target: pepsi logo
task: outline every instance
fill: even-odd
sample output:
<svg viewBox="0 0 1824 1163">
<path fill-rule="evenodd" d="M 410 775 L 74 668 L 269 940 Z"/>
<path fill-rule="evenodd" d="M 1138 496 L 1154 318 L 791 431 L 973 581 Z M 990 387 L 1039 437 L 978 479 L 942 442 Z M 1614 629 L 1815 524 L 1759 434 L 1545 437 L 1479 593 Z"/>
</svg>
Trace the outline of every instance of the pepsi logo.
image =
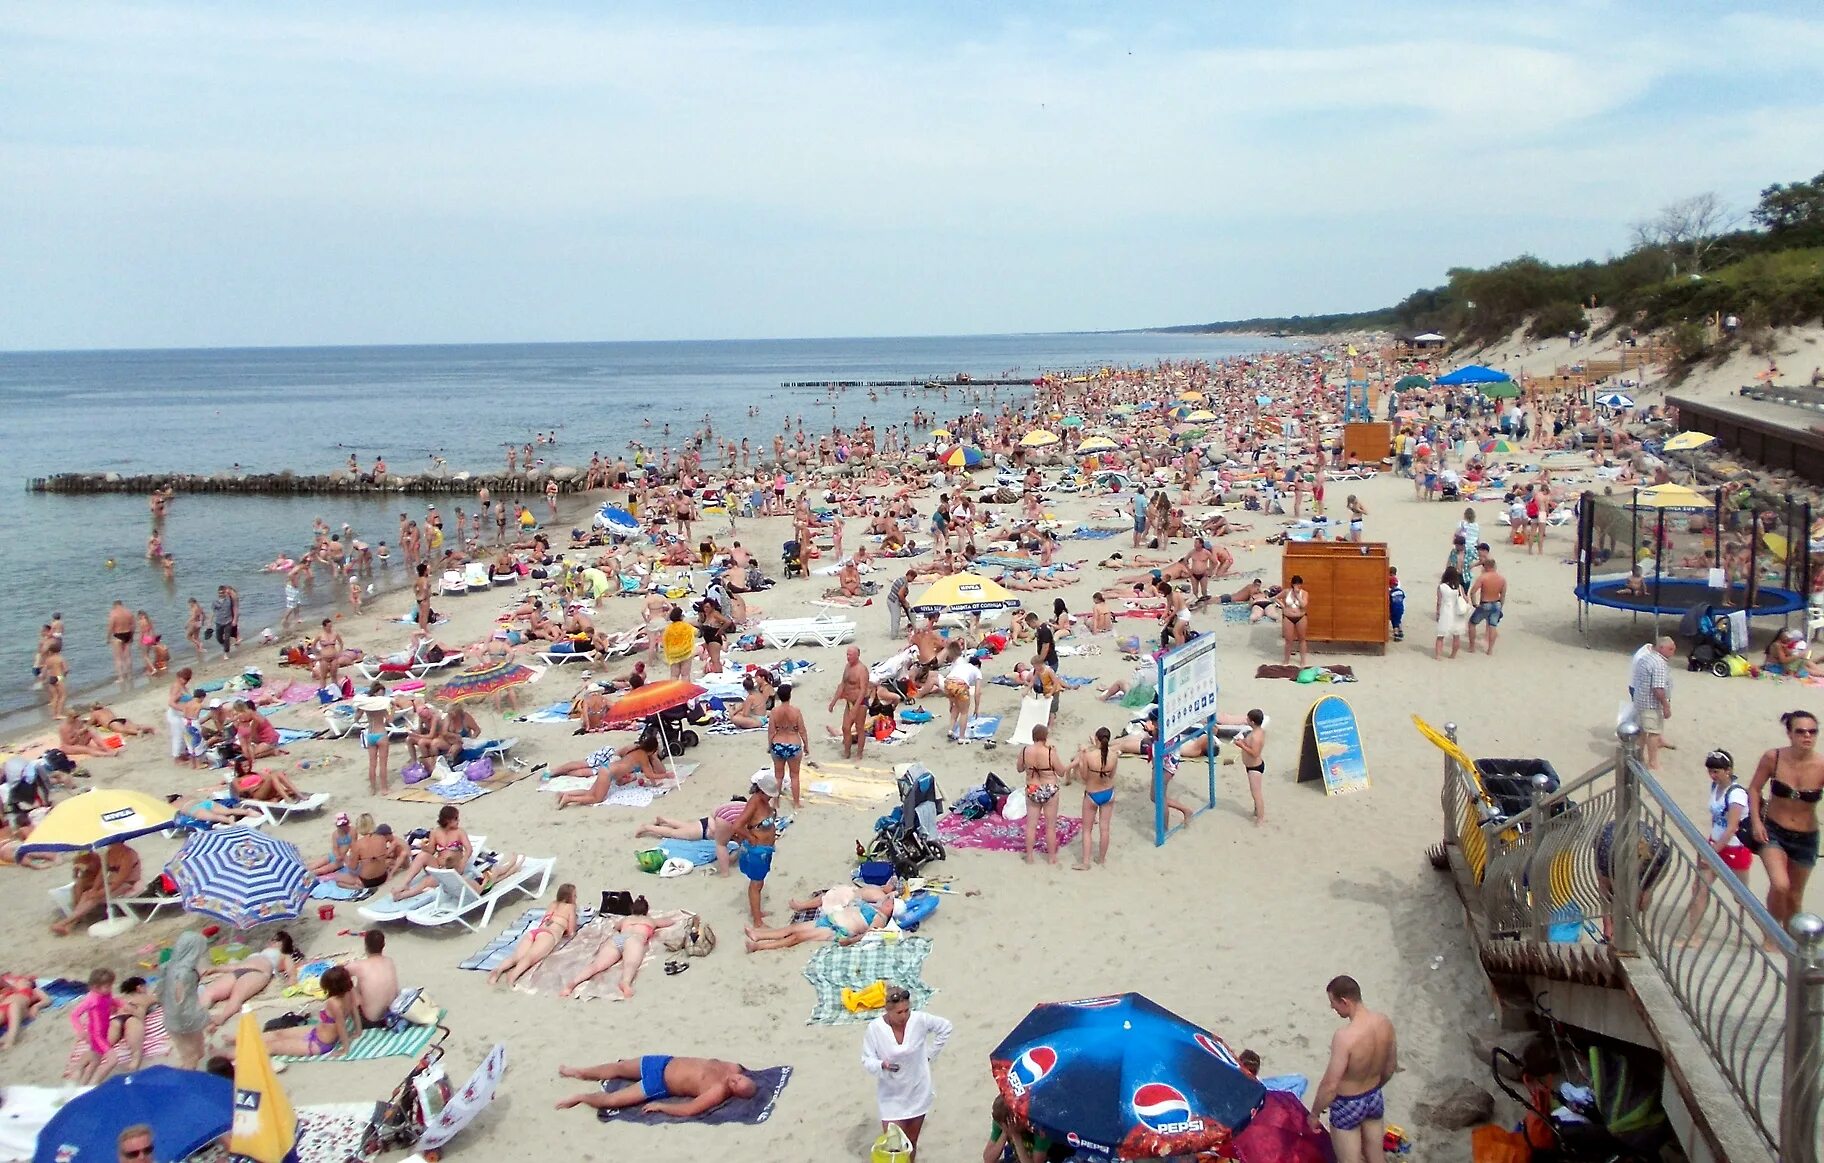
<svg viewBox="0 0 1824 1163">
<path fill-rule="evenodd" d="M 1052 1073 L 1057 1064 L 1058 1056 L 1055 1050 L 1046 1044 L 1030 1048 L 1013 1061 L 1009 1069 L 1010 1086 L 1015 1096 L 1021 1096 Z"/>
<path fill-rule="evenodd" d="M 1131 1102 L 1136 1118 L 1145 1126 L 1156 1133 L 1169 1134 L 1204 1129 L 1201 1120 L 1194 1119 L 1186 1095 L 1167 1083 L 1151 1082 L 1142 1085 L 1134 1091 Z"/>
<path fill-rule="evenodd" d="M 1203 1049 L 1229 1066 L 1239 1069 L 1239 1063 L 1226 1045 L 1220 1039 L 1202 1032 L 1198 1032 L 1194 1034 L 1194 1041 Z"/>
</svg>

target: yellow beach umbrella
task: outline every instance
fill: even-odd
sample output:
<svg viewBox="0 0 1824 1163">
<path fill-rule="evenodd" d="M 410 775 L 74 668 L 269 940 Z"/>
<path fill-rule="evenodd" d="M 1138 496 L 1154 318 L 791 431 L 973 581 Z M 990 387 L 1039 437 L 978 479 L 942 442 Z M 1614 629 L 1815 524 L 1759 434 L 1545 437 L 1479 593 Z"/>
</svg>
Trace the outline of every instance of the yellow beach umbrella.
<svg viewBox="0 0 1824 1163">
<path fill-rule="evenodd" d="M 1688 431 L 1679 433 L 1666 441 L 1662 447 L 1665 451 L 1673 452 L 1693 450 L 1714 442 L 1715 437 L 1709 434 L 1692 431 Z"/>
<path fill-rule="evenodd" d="M 297 1118 L 285 1092 L 278 1081 L 255 1014 L 251 1006 L 241 1006 L 234 1062 L 234 1102 L 229 1153 L 262 1163 L 280 1163 L 289 1155 L 297 1139 Z"/>
<path fill-rule="evenodd" d="M 66 798 L 50 810 L 21 849 L 21 853 L 89 850 L 163 830 L 171 825 L 175 817 L 174 807 L 161 798 L 142 792 L 115 788 L 91 790 Z"/>
<path fill-rule="evenodd" d="M 1655 508 L 1694 509 L 1708 509 L 1714 507 L 1714 499 L 1686 486 L 1675 484 L 1666 484 L 1636 491 L 1634 501 L 1637 506 Z"/>
<path fill-rule="evenodd" d="M 948 440 L 953 438 L 953 433 L 946 429 L 938 429 L 932 431 L 931 435 L 937 439 Z"/>
<path fill-rule="evenodd" d="M 1120 446 L 1115 441 L 1104 436 L 1093 436 L 1081 442 L 1076 448 L 1079 453 L 1092 453 L 1115 450 Z"/>
<path fill-rule="evenodd" d="M 1212 422 L 1218 420 L 1217 415 L 1206 409 L 1198 409 L 1184 416 L 1184 421 L 1193 423 L 1202 422 Z"/>
<path fill-rule="evenodd" d="M 1199 402 L 1205 399 L 1204 394 L 1199 391 L 1192 389 L 1187 389 L 1179 394 L 1178 399 L 1185 401 L 1194 401 Z"/>
<path fill-rule="evenodd" d="M 1040 429 L 1028 433 L 1021 439 L 1020 444 L 1025 447 L 1036 447 L 1045 446 L 1057 443 L 1060 438 L 1054 433 Z"/>
<path fill-rule="evenodd" d="M 961 572 L 938 579 L 912 601 L 911 607 L 916 613 L 931 614 L 949 612 L 970 613 L 1019 608 L 1020 600 L 992 579 L 966 572 Z"/>
</svg>

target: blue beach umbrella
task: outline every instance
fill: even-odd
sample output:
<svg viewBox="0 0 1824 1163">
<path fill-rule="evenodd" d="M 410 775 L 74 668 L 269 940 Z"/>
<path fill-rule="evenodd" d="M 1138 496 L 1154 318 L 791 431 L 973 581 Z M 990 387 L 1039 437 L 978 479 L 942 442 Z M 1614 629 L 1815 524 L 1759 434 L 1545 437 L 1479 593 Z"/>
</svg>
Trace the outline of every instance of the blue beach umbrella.
<svg viewBox="0 0 1824 1163">
<path fill-rule="evenodd" d="M 133 1073 L 116 1076 L 65 1104 L 39 1132 L 33 1157 L 34 1163 L 68 1163 L 73 1160 L 109 1161 L 117 1157 L 116 1140 L 121 1131 L 138 1123 L 152 1127 L 157 1163 L 184 1159 L 231 1129 L 235 1086 L 230 1080 L 209 1073 L 154 1065 Z"/>
<path fill-rule="evenodd" d="M 1635 404 L 1635 400 L 1623 392 L 1612 391 L 1595 397 L 1595 403 L 1602 407 L 1612 409 L 1621 409 L 1632 408 Z"/>
<path fill-rule="evenodd" d="M 186 911 L 210 916 L 236 929 L 249 929 L 265 923 L 295 918 L 303 909 L 313 882 L 296 846 L 253 829 L 238 827 L 193 834 L 166 868 L 178 884 L 179 896 Z"/>
<path fill-rule="evenodd" d="M 625 536 L 637 535 L 640 528 L 638 521 L 626 509 L 605 504 L 597 513 L 594 523 L 596 527 Z"/>
<path fill-rule="evenodd" d="M 1129 994 L 1037 1005 L 991 1054 L 991 1071 L 1001 1092 L 1015 1112 L 1053 1140 L 1066 1142 L 1080 1154 L 1113 1159 L 1156 1158 L 1219 1150 L 1246 1125 L 1265 1100 L 1265 1087 L 1245 1074 L 1223 1040 L 1139 995 Z"/>
</svg>

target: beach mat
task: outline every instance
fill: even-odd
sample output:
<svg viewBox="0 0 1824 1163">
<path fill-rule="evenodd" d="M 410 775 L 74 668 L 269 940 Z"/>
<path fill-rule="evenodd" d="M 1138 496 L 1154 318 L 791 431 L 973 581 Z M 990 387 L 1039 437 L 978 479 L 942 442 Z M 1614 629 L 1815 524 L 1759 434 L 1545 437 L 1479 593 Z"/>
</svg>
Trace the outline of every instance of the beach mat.
<svg viewBox="0 0 1824 1163">
<path fill-rule="evenodd" d="M 866 1021 L 878 1015 L 879 1011 L 850 1012 L 842 1003 L 843 989 L 859 990 L 882 980 L 908 989 L 913 1008 L 924 1008 L 935 992 L 922 978 L 922 966 L 932 946 L 929 938 L 904 936 L 894 940 L 868 940 L 846 948 L 832 942 L 823 944 L 807 963 L 803 974 L 816 993 L 815 1003 L 806 1024 L 849 1024 Z"/>
<path fill-rule="evenodd" d="M 428 1046 L 437 1031 L 437 1024 L 422 1026 L 410 1026 L 398 1032 L 383 1030 L 365 1030 L 355 1039 L 347 1054 L 339 1057 L 273 1055 L 274 1060 L 290 1062 L 313 1062 L 332 1061 L 341 1062 L 374 1060 L 389 1057 L 416 1057 Z M 447 1011 L 439 1009 L 436 1022 L 441 1023 Z"/>
<path fill-rule="evenodd" d="M 350 902 L 362 900 L 371 895 L 373 890 L 354 888 L 340 885 L 330 878 L 324 877 L 317 880 L 310 890 L 310 899 L 330 901 Z"/>
<path fill-rule="evenodd" d="M 506 960 L 515 946 L 532 924 L 544 916 L 549 906 L 533 906 L 524 911 L 478 951 L 459 963 L 459 968 L 466 970 L 491 971 Z M 578 913 L 579 930 L 595 917 L 595 909 L 583 908 Z"/>
<path fill-rule="evenodd" d="M 590 806 L 599 807 L 629 807 L 640 809 L 650 806 L 653 801 L 679 786 L 701 767 L 699 763 L 677 763 L 674 768 L 674 780 L 662 786 L 626 785 L 612 788 L 600 803 Z M 589 790 L 594 782 L 594 776 L 556 776 L 544 780 L 538 789 L 542 792 L 558 793 Z"/>
<path fill-rule="evenodd" d="M 1273 664 L 1261 664 L 1257 669 L 1255 677 L 1259 679 L 1295 679 L 1304 668 L 1295 665 Z M 1314 669 L 1326 671 L 1342 679 L 1353 681 L 1355 677 L 1352 667 L 1346 664 L 1333 664 Z"/>
<path fill-rule="evenodd" d="M 972 822 L 953 812 L 939 816 L 937 827 L 939 837 L 948 848 L 1004 851 L 1025 853 L 1024 820 L 1010 822 L 998 813 L 991 813 Z M 1059 853 L 1069 847 L 1080 831 L 1081 821 L 1079 817 L 1060 812 L 1057 829 Z M 1042 823 L 1035 832 L 1035 853 L 1044 849 L 1045 836 Z"/>
<path fill-rule="evenodd" d="M 521 978 L 513 987 L 516 992 L 559 996 L 565 982 L 581 973 L 616 934 L 609 922 L 592 918 L 593 923 L 581 925 L 576 935 Z M 572 999 L 626 1001 L 618 987 L 622 972 L 618 965 L 581 985 L 572 995 Z M 683 918 L 685 914 L 674 912 L 649 913 L 649 919 L 660 928 L 648 944 L 636 988 L 642 988 L 654 979 L 645 970 L 662 953 L 665 930 Z"/>
<path fill-rule="evenodd" d="M 417 803 L 460 804 L 474 800 L 524 779 L 533 774 L 530 768 L 505 767 L 496 762 L 496 774 L 483 784 L 461 779 L 450 785 L 441 785 L 430 781 L 404 786 L 388 793 L 388 798 L 400 802 Z"/>
<path fill-rule="evenodd" d="M 172 1043 L 165 1026 L 164 1011 L 159 1007 L 154 1007 L 146 1017 L 144 1037 L 142 1045 L 142 1066 L 153 1063 L 170 1052 Z M 131 1059 L 131 1051 L 124 1042 L 113 1047 L 111 1053 L 116 1071 L 124 1072 Z M 72 1046 L 66 1065 L 64 1078 L 70 1077 L 86 1045 L 86 1038 L 83 1043 Z"/>
<path fill-rule="evenodd" d="M 756 1094 L 749 1099 L 732 1098 L 704 1113 L 686 1120 L 647 1111 L 638 1106 L 615 1110 L 599 1110 L 597 1116 L 599 1121 L 630 1123 L 645 1125 L 660 1125 L 685 1121 L 714 1125 L 759 1125 L 769 1118 L 793 1071 L 789 1066 L 744 1071 L 756 1085 Z M 600 1083 L 603 1093 L 609 1093 L 635 1083 L 631 1080 L 608 1080 Z"/>
</svg>

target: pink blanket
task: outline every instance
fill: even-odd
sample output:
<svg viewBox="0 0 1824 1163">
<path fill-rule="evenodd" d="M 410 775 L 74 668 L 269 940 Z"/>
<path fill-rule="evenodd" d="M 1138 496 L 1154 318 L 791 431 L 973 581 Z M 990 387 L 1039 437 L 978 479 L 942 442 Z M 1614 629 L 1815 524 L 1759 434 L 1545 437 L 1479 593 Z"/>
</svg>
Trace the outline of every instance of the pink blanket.
<svg viewBox="0 0 1824 1163">
<path fill-rule="evenodd" d="M 938 820 L 938 831 L 943 843 L 952 848 L 1025 852 L 1025 821 L 1008 821 L 997 812 L 971 822 L 954 813 L 946 813 Z M 1068 847 L 1080 831 L 1081 822 L 1079 817 L 1061 812 L 1057 824 L 1058 843 L 1061 849 Z M 1045 850 L 1045 828 L 1042 820 L 1036 824 L 1035 851 Z"/>
</svg>

